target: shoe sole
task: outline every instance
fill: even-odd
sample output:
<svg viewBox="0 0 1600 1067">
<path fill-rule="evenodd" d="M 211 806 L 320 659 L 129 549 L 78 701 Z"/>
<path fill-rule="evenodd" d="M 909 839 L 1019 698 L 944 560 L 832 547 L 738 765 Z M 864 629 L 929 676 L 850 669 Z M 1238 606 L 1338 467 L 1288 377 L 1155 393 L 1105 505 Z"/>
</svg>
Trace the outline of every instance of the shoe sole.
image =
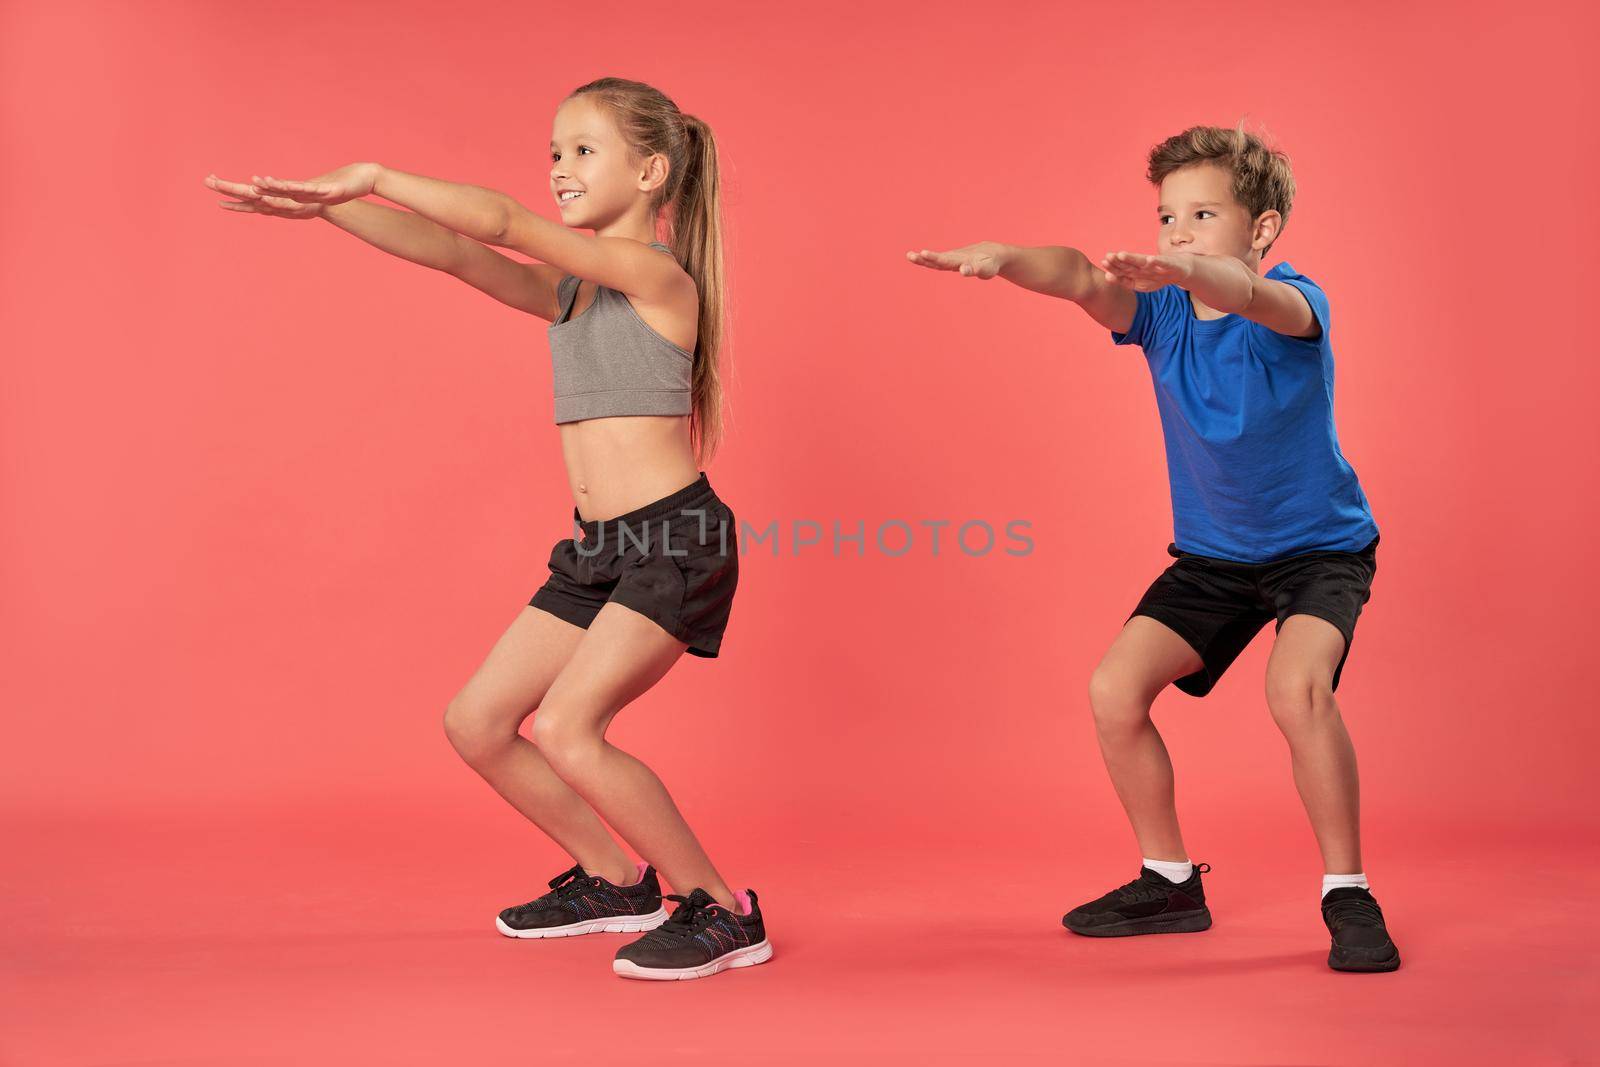
<svg viewBox="0 0 1600 1067">
<path fill-rule="evenodd" d="M 1360 973 L 1373 973 L 1390 972 L 1398 969 L 1401 962 L 1398 951 L 1394 950 L 1391 942 L 1392 957 L 1374 959 L 1366 954 L 1347 953 L 1342 955 L 1336 946 L 1330 949 L 1328 960 L 1329 967 L 1337 971 Z"/>
<path fill-rule="evenodd" d="M 1076 934 L 1093 937 L 1114 937 L 1166 933 L 1199 932 L 1211 928 L 1212 918 L 1208 908 L 1197 911 L 1188 911 L 1166 918 L 1158 915 L 1092 927 L 1082 927 L 1071 925 L 1063 917 L 1063 926 Z"/>
<path fill-rule="evenodd" d="M 771 959 L 772 949 L 768 940 L 730 952 L 702 966 L 687 968 L 646 968 L 624 959 L 613 960 L 613 972 L 623 977 L 638 979 L 671 981 L 690 980 L 708 977 L 728 969 L 754 966 Z"/>
<path fill-rule="evenodd" d="M 594 933 L 632 933 L 652 930 L 663 923 L 669 915 L 663 906 L 649 915 L 621 917 L 617 916 L 600 918 L 546 928 L 517 929 L 509 926 L 498 916 L 495 921 L 496 929 L 504 936 L 521 939 L 537 939 L 575 936 Z"/>
</svg>

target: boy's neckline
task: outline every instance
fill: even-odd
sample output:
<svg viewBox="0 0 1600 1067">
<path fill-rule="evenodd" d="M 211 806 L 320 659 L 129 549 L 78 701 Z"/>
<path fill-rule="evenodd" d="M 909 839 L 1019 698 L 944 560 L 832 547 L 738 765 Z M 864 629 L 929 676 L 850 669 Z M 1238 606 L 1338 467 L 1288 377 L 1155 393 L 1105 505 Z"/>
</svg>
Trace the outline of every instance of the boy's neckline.
<svg viewBox="0 0 1600 1067">
<path fill-rule="evenodd" d="M 1184 289 L 1185 302 L 1190 312 L 1191 321 L 1202 324 L 1222 322 L 1239 317 L 1232 313 L 1227 313 L 1211 318 L 1202 317 L 1197 312 L 1193 295 Z"/>
<path fill-rule="evenodd" d="M 1233 313 L 1227 313 L 1211 318 L 1201 317 L 1197 312 L 1192 294 L 1186 290 L 1182 289 L 1192 322 L 1204 324 L 1224 322 L 1241 317 Z M 1283 261 L 1261 273 L 1261 277 L 1271 277 L 1271 272 L 1282 266 L 1286 272 L 1289 270 L 1287 261 Z"/>
</svg>

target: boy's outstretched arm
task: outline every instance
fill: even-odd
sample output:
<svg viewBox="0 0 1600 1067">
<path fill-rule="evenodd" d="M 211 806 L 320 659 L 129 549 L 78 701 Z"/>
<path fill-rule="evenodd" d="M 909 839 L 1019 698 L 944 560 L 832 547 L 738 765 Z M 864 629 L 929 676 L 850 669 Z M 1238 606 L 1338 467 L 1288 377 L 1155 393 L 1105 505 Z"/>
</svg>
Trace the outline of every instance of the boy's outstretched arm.
<svg viewBox="0 0 1600 1067">
<path fill-rule="evenodd" d="M 1314 341 L 1320 334 L 1320 326 L 1304 294 L 1295 286 L 1259 275 L 1240 259 L 1225 255 L 1186 254 L 1158 256 L 1113 251 L 1102 260 L 1102 269 L 1116 279 L 1116 284 L 1131 289 L 1151 290 L 1175 283 L 1210 308 L 1251 319 L 1282 335 Z"/>
<path fill-rule="evenodd" d="M 991 242 L 983 242 L 944 252 L 925 250 L 907 252 L 907 258 L 917 265 L 983 279 L 1001 277 L 1021 287 L 1077 303 L 1093 320 L 1112 331 L 1125 332 L 1131 328 L 1136 308 L 1136 298 L 1132 290 L 1108 280 L 1105 272 L 1095 267 L 1081 251 L 1064 246 L 1023 247 Z"/>
</svg>

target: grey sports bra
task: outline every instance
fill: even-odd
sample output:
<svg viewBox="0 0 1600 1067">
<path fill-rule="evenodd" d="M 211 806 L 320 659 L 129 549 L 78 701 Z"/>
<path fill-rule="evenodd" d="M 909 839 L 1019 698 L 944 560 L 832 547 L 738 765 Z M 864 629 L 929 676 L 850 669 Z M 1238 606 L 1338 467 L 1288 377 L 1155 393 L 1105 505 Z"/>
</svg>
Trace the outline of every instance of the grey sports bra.
<svg viewBox="0 0 1600 1067">
<path fill-rule="evenodd" d="M 553 368 L 554 394 L 554 421 L 558 424 L 595 418 L 641 415 L 691 415 L 691 384 L 694 354 L 665 338 L 643 321 L 624 293 L 598 285 L 592 302 L 580 315 L 570 317 L 581 279 L 567 274 L 558 285 L 559 316 L 548 328 Z M 670 253 L 668 246 L 654 241 L 649 246 Z"/>
</svg>

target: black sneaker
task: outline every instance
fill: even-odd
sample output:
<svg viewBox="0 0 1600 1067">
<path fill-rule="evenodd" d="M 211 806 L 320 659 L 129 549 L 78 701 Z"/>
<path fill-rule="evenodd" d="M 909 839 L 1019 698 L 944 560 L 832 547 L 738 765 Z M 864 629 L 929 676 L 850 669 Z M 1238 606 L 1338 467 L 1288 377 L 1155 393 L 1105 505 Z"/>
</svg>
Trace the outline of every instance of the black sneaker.
<svg viewBox="0 0 1600 1067">
<path fill-rule="evenodd" d="M 1187 881 L 1175 883 L 1150 868 L 1142 867 L 1138 878 L 1095 900 L 1075 908 L 1063 917 L 1063 925 L 1070 931 L 1087 936 L 1109 937 L 1156 933 L 1204 931 L 1213 924 L 1206 904 L 1200 874 L 1211 870 L 1209 864 L 1197 864 Z"/>
<path fill-rule="evenodd" d="M 749 915 L 738 915 L 717 903 L 705 890 L 697 888 L 687 896 L 667 895 L 680 905 L 665 922 L 643 937 L 619 949 L 613 964 L 614 973 L 631 978 L 667 980 L 695 979 L 711 976 L 725 969 L 751 966 L 765 962 L 773 955 L 754 890 L 746 890 L 750 907 Z"/>
<path fill-rule="evenodd" d="M 1388 934 L 1381 910 L 1369 890 L 1356 886 L 1343 886 L 1329 891 L 1321 900 L 1322 915 L 1332 939 L 1328 963 L 1331 969 L 1354 972 L 1384 972 L 1396 970 L 1400 965 L 1399 951 Z"/>
<path fill-rule="evenodd" d="M 560 937 L 599 932 L 635 932 L 653 929 L 667 919 L 656 871 L 646 863 L 638 863 L 640 880 L 633 885 L 619 886 L 575 866 L 549 882 L 552 891 L 530 902 L 503 910 L 496 919 L 496 927 L 503 935 L 519 938 Z"/>
</svg>

